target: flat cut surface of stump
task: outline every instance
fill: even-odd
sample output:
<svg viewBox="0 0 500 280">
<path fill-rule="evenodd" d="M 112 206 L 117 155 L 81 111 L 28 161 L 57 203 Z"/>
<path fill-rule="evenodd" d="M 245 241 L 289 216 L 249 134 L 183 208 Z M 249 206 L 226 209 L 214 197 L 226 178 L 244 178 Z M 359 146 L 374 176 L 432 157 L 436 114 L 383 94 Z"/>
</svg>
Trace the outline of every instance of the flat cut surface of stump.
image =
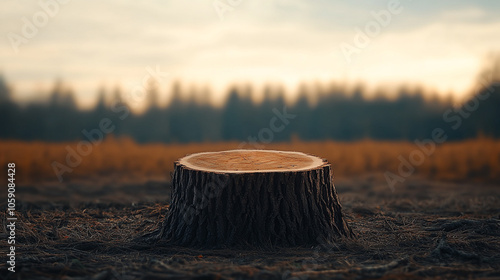
<svg viewBox="0 0 500 280">
<path fill-rule="evenodd" d="M 298 152 L 292 152 L 265 150 L 230 150 L 232 151 L 215 152 L 199 153 L 187 156 L 179 160 L 179 163 L 191 169 L 213 172 L 234 173 L 274 172 L 280 172 L 308 170 L 320 167 L 324 165 L 324 160 L 320 158 Z"/>
<path fill-rule="evenodd" d="M 341 207 L 333 182 L 330 164 L 321 158 L 303 153 L 268 150 L 232 150 L 228 151 L 199 153 L 186 156 L 175 162 L 172 183 L 172 201 L 164 223 L 157 233 L 152 235 L 154 240 L 165 240 L 175 245 L 194 247 L 239 247 L 256 246 L 260 247 L 295 246 L 334 242 L 337 237 L 352 237 L 353 233 L 344 218 Z"/>
</svg>

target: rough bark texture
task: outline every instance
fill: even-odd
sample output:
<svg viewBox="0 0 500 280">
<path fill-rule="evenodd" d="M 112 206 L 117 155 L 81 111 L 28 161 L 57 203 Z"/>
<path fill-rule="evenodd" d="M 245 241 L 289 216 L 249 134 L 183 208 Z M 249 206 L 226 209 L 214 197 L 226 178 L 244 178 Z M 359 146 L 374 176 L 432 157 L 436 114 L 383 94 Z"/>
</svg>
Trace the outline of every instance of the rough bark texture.
<svg viewBox="0 0 500 280">
<path fill-rule="evenodd" d="M 338 197 L 332 181 L 330 165 L 326 162 L 311 170 L 283 172 L 228 173 L 197 170 L 176 162 L 172 182 L 172 198 L 171 205 L 162 228 L 154 236 L 154 240 L 162 239 L 174 244 L 183 246 L 212 247 L 251 246 L 263 247 L 308 245 L 334 241 L 337 236 L 352 237 L 353 233 L 344 219 Z"/>
</svg>

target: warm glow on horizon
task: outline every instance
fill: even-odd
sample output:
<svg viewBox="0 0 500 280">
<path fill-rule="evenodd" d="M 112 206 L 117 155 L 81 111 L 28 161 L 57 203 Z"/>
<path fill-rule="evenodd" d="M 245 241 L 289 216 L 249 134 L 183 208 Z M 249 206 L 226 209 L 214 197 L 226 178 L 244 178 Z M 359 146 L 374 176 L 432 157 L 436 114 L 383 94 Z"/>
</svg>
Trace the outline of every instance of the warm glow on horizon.
<svg viewBox="0 0 500 280">
<path fill-rule="evenodd" d="M 418 86 L 443 97 L 452 93 L 457 100 L 470 93 L 489 54 L 499 51 L 500 41 L 500 4 L 492 1 L 440 1 L 440 3 L 400 1 L 397 12 L 385 13 L 391 18 L 377 22 L 377 16 L 388 10 L 389 1 L 373 3 L 368 1 L 322 1 L 315 3 L 297 1 L 245 1 L 225 12 L 222 21 L 210 1 L 197 3 L 155 1 L 144 3 L 132 1 L 82 2 L 72 1 L 63 4 L 53 0 L 46 0 L 57 5 L 41 6 L 38 1 L 31 1 L 27 4 L 9 0 L 1 3 L 2 25 L 0 29 L 5 38 L 0 45 L 0 70 L 14 90 L 14 99 L 22 103 L 45 98 L 57 79 L 61 80 L 73 90 L 81 107 L 89 107 L 95 104 L 99 87 L 105 87 L 109 95 L 118 85 L 125 95 L 130 94 L 136 86 L 141 84 L 148 72 L 147 68 L 158 68 L 169 74 L 159 79 L 160 101 L 166 103 L 171 97 L 171 89 L 174 81 L 181 81 L 187 95 L 190 88 L 210 89 L 213 104 L 219 104 L 224 100 L 231 85 L 251 84 L 258 99 L 267 83 L 283 85 L 288 99 L 293 101 L 301 84 L 313 85 L 319 83 L 326 86 L 331 83 L 353 86 L 361 82 L 369 92 L 375 92 L 379 87 Z M 375 21 L 379 29 L 366 45 L 356 46 L 356 37 Z M 340 47 L 344 43 L 358 48 L 348 59 Z"/>
</svg>

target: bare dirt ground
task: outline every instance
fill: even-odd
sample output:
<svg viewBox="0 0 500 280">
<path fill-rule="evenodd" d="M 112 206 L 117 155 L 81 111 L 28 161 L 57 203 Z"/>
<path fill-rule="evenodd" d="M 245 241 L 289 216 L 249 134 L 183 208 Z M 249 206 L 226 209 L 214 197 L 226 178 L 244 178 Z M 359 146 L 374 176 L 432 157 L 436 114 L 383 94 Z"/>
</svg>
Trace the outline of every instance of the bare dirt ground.
<svg viewBox="0 0 500 280">
<path fill-rule="evenodd" d="M 247 250 L 222 249 L 214 250 L 181 248 L 159 243 L 154 245 L 135 242 L 134 238 L 152 231 L 160 225 L 168 209 L 169 183 L 162 179 L 139 182 L 121 182 L 114 177 L 63 183 L 21 185 L 17 187 L 16 273 L 8 272 L 6 261 L 0 263 L 0 278 L 5 279 L 225 279 L 346 279 L 372 278 L 393 279 L 435 278 L 439 279 L 472 278 L 500 278 L 500 186 L 496 184 L 435 182 L 413 178 L 391 191 L 383 178 L 376 176 L 365 176 L 361 178 L 334 180 L 348 220 L 357 236 L 355 240 L 340 240 L 333 246 L 322 245 L 310 248 L 267 248 Z M 1 236 L 2 249 L 7 247 L 6 213 L 2 211 L 3 230 Z M 4 202 L 1 209 L 7 209 Z"/>
</svg>

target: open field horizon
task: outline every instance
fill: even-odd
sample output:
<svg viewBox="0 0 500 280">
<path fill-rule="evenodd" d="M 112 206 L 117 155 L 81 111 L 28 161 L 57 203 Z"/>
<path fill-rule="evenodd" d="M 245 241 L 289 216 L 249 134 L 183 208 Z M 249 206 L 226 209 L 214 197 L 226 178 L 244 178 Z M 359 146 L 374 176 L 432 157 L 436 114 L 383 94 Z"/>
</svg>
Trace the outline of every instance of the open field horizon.
<svg viewBox="0 0 500 280">
<path fill-rule="evenodd" d="M 351 142 L 319 141 L 307 142 L 298 140 L 287 142 L 253 146 L 247 143 L 244 148 L 262 148 L 272 150 L 283 150 L 298 151 L 325 158 L 331 163 L 335 178 L 346 178 L 369 174 L 377 174 L 384 176 L 389 172 L 403 179 L 413 176 L 436 180 L 491 182 L 496 183 L 500 182 L 500 140 L 482 138 L 440 144 L 435 147 L 428 143 L 419 147 L 416 143 L 407 141 L 382 141 L 366 140 Z M 58 181 L 56 170 L 64 181 L 97 177 L 106 177 L 136 180 L 150 179 L 169 180 L 173 167 L 174 161 L 186 155 L 198 152 L 217 151 L 236 149 L 242 146 L 242 142 L 231 142 L 172 144 L 155 143 L 151 144 L 139 144 L 128 138 L 109 137 L 87 150 L 79 146 L 79 142 L 49 143 L 51 142 L 0 141 L 0 164 L 5 165 L 10 161 L 16 164 L 18 183 L 25 182 Z"/>
</svg>

